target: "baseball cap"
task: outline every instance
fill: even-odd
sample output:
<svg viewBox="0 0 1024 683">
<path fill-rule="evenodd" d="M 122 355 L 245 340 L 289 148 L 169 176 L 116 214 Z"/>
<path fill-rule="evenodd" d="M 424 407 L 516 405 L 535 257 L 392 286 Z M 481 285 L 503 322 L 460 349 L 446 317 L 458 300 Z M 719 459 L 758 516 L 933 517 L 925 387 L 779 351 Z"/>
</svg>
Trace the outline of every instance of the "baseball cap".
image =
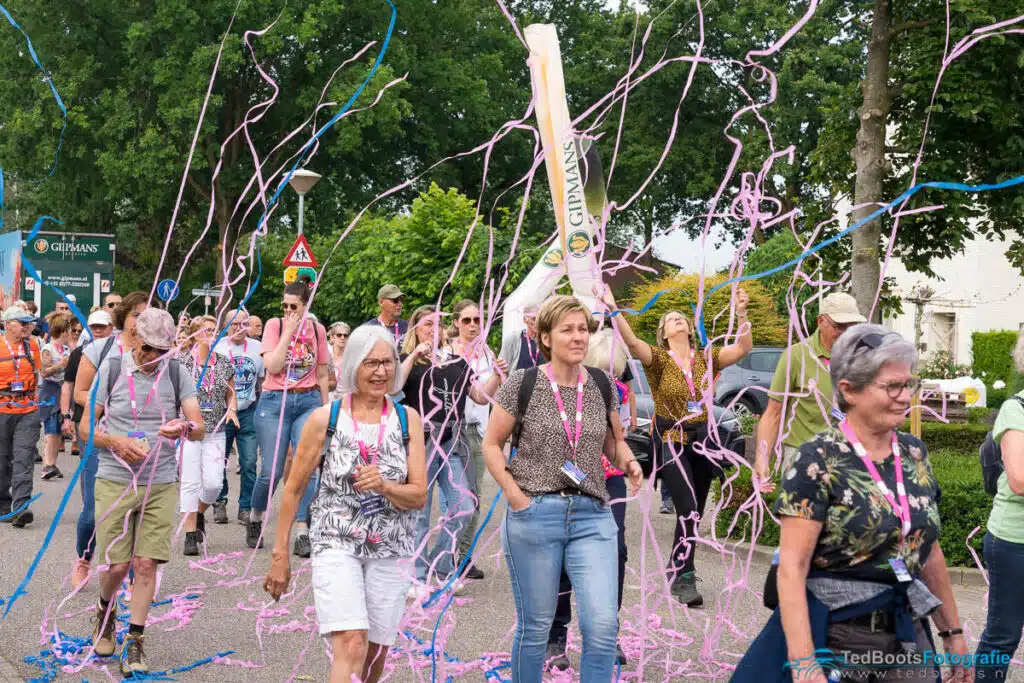
<svg viewBox="0 0 1024 683">
<path fill-rule="evenodd" d="M 73 294 L 69 294 L 65 297 L 68 302 L 73 304 L 77 303 L 77 299 L 75 295 Z"/>
<path fill-rule="evenodd" d="M 20 302 L 13 304 L 4 311 L 3 316 L 3 321 L 15 321 L 25 323 L 34 322 L 38 319 Z"/>
<path fill-rule="evenodd" d="M 393 299 L 403 297 L 405 296 L 397 285 L 391 284 L 386 284 L 380 288 L 378 292 L 378 300 L 385 299 Z"/>
<path fill-rule="evenodd" d="M 113 324 L 112 318 L 106 310 L 97 310 L 90 314 L 87 320 L 87 326 L 109 326 Z"/>
<path fill-rule="evenodd" d="M 136 323 L 136 333 L 143 343 L 161 350 L 169 350 L 175 345 L 176 327 L 173 319 L 169 313 L 162 309 L 151 307 L 143 311 L 139 316 Z"/>
<path fill-rule="evenodd" d="M 824 298 L 819 308 L 819 314 L 828 316 L 833 321 L 838 324 L 863 323 L 867 319 L 860 313 L 855 298 L 845 293 L 832 293 Z"/>
</svg>

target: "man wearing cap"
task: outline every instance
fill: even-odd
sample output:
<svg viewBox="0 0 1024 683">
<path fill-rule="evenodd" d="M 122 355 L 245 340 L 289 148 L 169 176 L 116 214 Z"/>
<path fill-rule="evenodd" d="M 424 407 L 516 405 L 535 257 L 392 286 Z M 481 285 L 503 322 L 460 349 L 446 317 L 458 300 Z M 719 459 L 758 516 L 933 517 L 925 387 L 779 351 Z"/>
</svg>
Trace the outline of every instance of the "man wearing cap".
<svg viewBox="0 0 1024 683">
<path fill-rule="evenodd" d="M 77 521 L 76 548 L 76 558 L 71 579 L 73 588 L 77 588 L 88 580 L 94 546 L 94 486 L 98 462 L 94 448 L 81 472 L 80 479 L 80 488 L 83 505 Z M 62 432 L 77 439 L 79 426 L 85 409 L 73 400 L 74 387 L 80 363 L 86 348 L 83 344 L 71 352 L 65 372 L 61 395 Z M 106 310 L 100 309 L 90 314 L 87 321 L 88 327 L 86 333 L 94 340 L 107 340 L 114 332 L 113 320 Z M 76 444 L 80 455 L 87 453 L 86 444 L 78 440 Z"/>
<path fill-rule="evenodd" d="M 15 528 L 22 528 L 33 521 L 33 512 L 26 507 L 32 495 L 32 478 L 40 433 L 37 401 L 38 373 L 41 363 L 41 354 L 38 340 L 30 339 L 37 320 L 24 304 L 16 302 L 3 313 L 5 331 L 0 337 L 0 517 L 8 515 L 22 507 L 26 508 L 7 519 Z"/>
<path fill-rule="evenodd" d="M 405 296 L 397 285 L 391 284 L 386 284 L 378 290 L 378 301 L 381 311 L 378 317 L 370 320 L 366 324 L 382 326 L 392 331 L 397 345 L 407 332 L 408 324 L 406 320 L 401 319 L 404 297 Z"/>
<path fill-rule="evenodd" d="M 156 586 L 157 567 L 171 558 L 171 537 L 175 526 L 178 498 L 176 453 L 179 440 L 202 441 L 205 431 L 194 382 L 169 355 L 175 343 L 176 326 L 172 317 L 163 309 L 147 308 L 137 316 L 131 347 L 126 337 L 123 356 L 104 359 L 97 376 L 95 415 L 81 422 L 81 439 L 88 441 L 91 432 L 99 461 L 95 484 L 96 552 L 100 565 L 109 565 L 99 574 L 100 594 L 93 621 L 93 643 L 97 657 L 112 657 L 116 648 L 117 603 L 114 598 L 131 566 L 135 569 L 128 631 L 122 644 L 121 671 L 125 677 L 148 673 L 143 647 L 144 629 Z"/>
<path fill-rule="evenodd" d="M 770 399 L 757 428 L 757 453 L 755 473 L 764 491 L 774 489 L 769 472 L 769 452 L 774 449 L 778 439 L 785 405 L 785 423 L 787 431 L 782 443 L 782 472 L 786 472 L 801 445 L 828 427 L 838 410 L 833 404 L 834 393 L 829 370 L 830 351 L 836 341 L 848 327 L 866 321 L 852 296 L 844 293 L 833 293 L 822 299 L 817 320 L 817 330 L 808 338 L 790 346 L 780 358 L 769 391 Z"/>
</svg>

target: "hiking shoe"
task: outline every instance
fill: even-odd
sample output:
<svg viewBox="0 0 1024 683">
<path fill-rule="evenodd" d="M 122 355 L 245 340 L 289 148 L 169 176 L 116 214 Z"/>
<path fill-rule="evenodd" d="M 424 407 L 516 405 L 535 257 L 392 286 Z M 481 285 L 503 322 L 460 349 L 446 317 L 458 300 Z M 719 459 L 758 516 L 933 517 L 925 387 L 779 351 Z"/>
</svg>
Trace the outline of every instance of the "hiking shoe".
<svg viewBox="0 0 1024 683">
<path fill-rule="evenodd" d="M 238 523 L 244 526 L 248 526 L 250 519 L 250 510 L 239 510 L 237 517 Z"/>
<path fill-rule="evenodd" d="M 22 528 L 34 521 L 34 516 L 31 510 L 26 509 L 11 518 L 11 523 L 14 528 Z"/>
<path fill-rule="evenodd" d="M 616 651 L 616 660 L 618 665 L 623 666 L 627 665 L 628 660 L 623 651 L 620 645 L 617 644 Z"/>
<path fill-rule="evenodd" d="M 199 541 L 197 532 L 186 532 L 184 542 L 183 556 L 199 556 Z"/>
<path fill-rule="evenodd" d="M 148 668 L 143 649 L 144 639 L 143 635 L 129 633 L 125 635 L 121 658 L 121 673 L 126 678 L 132 678 L 137 674 L 148 674 Z"/>
<path fill-rule="evenodd" d="M 699 607 L 703 606 L 704 600 L 700 592 L 697 590 L 696 583 L 699 579 L 695 576 L 695 572 L 691 572 L 681 573 L 676 576 L 671 587 L 671 592 L 673 596 L 677 601 L 690 607 Z"/>
<path fill-rule="evenodd" d="M 293 554 L 302 558 L 309 558 L 311 555 L 311 545 L 308 534 L 302 534 L 296 537 L 293 550 Z"/>
<path fill-rule="evenodd" d="M 94 616 L 92 620 L 94 625 L 92 638 L 95 655 L 99 657 L 109 657 L 114 654 L 116 647 L 116 639 L 117 611 L 116 602 L 112 599 L 107 612 L 97 603 Z"/>
<path fill-rule="evenodd" d="M 247 526 L 246 543 L 249 548 L 256 549 L 263 547 L 263 542 L 261 538 L 262 528 L 262 521 L 250 521 Z"/>
<path fill-rule="evenodd" d="M 91 564 L 89 560 L 78 558 L 75 562 L 71 577 L 72 588 L 77 589 L 88 582 L 90 574 Z"/>
<path fill-rule="evenodd" d="M 62 479 L 63 476 L 59 469 L 55 466 L 45 466 L 42 468 L 41 479 L 46 481 L 54 479 Z"/>
<path fill-rule="evenodd" d="M 660 514 L 672 514 L 673 512 L 671 506 L 667 503 L 662 503 L 660 510 Z"/>
<path fill-rule="evenodd" d="M 11 515 L 11 508 L 2 508 L 0 511 L 0 523 L 11 523 L 13 518 Z"/>
<path fill-rule="evenodd" d="M 562 642 L 549 642 L 546 649 L 545 660 L 548 670 L 564 671 L 570 667 L 570 663 L 566 653 L 566 643 Z"/>
<path fill-rule="evenodd" d="M 216 524 L 228 524 L 228 518 L 226 506 L 226 502 L 216 502 L 213 507 L 213 522 Z"/>
<path fill-rule="evenodd" d="M 468 569 L 465 573 L 465 578 L 472 580 L 481 580 L 485 578 L 484 572 L 471 563 Z"/>
</svg>

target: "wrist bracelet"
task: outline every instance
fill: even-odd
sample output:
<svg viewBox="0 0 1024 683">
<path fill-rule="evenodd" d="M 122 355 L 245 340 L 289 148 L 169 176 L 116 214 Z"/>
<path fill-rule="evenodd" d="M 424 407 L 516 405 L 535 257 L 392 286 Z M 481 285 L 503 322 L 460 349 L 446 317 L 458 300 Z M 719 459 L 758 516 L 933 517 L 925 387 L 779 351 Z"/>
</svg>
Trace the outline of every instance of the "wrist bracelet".
<svg viewBox="0 0 1024 683">
<path fill-rule="evenodd" d="M 943 631 L 939 631 L 938 634 L 940 638 L 948 638 L 954 636 L 963 634 L 962 628 L 956 628 Z"/>
</svg>

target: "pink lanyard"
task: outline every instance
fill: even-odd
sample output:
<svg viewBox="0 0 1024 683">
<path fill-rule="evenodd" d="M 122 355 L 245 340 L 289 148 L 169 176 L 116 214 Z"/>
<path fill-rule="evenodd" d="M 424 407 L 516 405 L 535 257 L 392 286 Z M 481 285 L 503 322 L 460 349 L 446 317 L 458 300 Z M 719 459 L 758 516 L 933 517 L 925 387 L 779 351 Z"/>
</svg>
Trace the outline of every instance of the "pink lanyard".
<svg viewBox="0 0 1024 683">
<path fill-rule="evenodd" d="M 0 334 L 0 338 L 2 338 L 10 356 L 11 357 L 14 371 L 14 381 L 20 381 L 19 373 L 20 365 L 20 359 L 25 356 L 21 355 L 16 355 L 13 349 L 10 345 L 5 335 Z M 22 344 L 22 349 L 18 349 L 24 353 Z"/>
<path fill-rule="evenodd" d="M 400 329 L 397 320 L 394 324 L 393 334 L 395 338 L 396 343 L 400 336 Z M 381 326 L 387 328 L 388 326 L 379 318 L 377 319 Z"/>
<path fill-rule="evenodd" d="M 235 358 L 232 351 L 230 344 L 228 346 L 228 353 L 229 359 L 234 366 L 235 364 Z M 245 354 L 247 349 L 247 338 L 243 343 L 243 358 Z"/>
<path fill-rule="evenodd" d="M 699 400 L 695 387 L 692 370 L 694 351 L 691 350 L 689 361 L 689 367 L 684 367 L 682 363 L 673 351 L 669 351 L 669 355 L 672 357 L 676 364 L 682 372 L 686 380 L 690 393 L 691 400 L 695 401 Z"/>
<path fill-rule="evenodd" d="M 581 437 L 584 381 L 584 371 L 580 369 L 577 387 L 577 392 L 575 422 L 575 434 L 570 428 L 569 421 L 561 395 L 549 363 L 546 367 L 547 375 L 551 384 L 553 394 L 557 404 L 572 454 L 574 460 L 575 460 L 579 442 Z"/>
<path fill-rule="evenodd" d="M 133 372 L 128 372 L 126 380 L 129 391 L 130 404 L 133 415 L 133 419 L 136 429 L 138 428 L 138 418 L 139 412 L 137 408 L 135 386 Z M 142 408 L 143 413 L 152 399 L 158 386 L 163 372 L 162 368 L 157 374 L 146 400 Z"/>
<path fill-rule="evenodd" d="M 216 358 L 215 354 L 210 355 L 211 360 L 210 364 L 205 373 L 203 371 L 203 364 L 199 359 L 198 349 L 192 354 L 195 367 L 203 377 L 203 381 L 200 389 L 209 393 L 211 391 L 213 383 L 213 375 L 215 367 Z"/>
<path fill-rule="evenodd" d="M 882 479 L 874 463 L 870 458 L 866 450 L 854 433 L 845 418 L 839 426 L 845 436 L 852 446 L 856 454 L 860 457 L 874 482 L 880 491 L 889 503 L 897 517 L 901 520 L 901 527 L 903 540 L 909 535 L 911 527 L 911 516 L 910 507 L 904 484 L 902 466 L 898 441 L 895 431 L 892 436 L 892 449 L 894 461 L 896 485 L 899 503 L 895 500 L 891 492 Z"/>
<path fill-rule="evenodd" d="M 369 465 L 374 465 L 376 464 L 385 433 L 388 413 L 388 402 L 386 398 L 384 399 L 377 439 L 376 450 L 373 452 L 372 461 L 369 456 L 369 449 L 362 439 L 360 426 L 354 414 L 353 405 L 352 394 L 348 394 L 348 405 L 353 424 L 360 454 L 363 460 Z"/>
<path fill-rule="evenodd" d="M 824 356 L 820 358 L 826 369 L 830 369 L 830 358 Z"/>
<path fill-rule="evenodd" d="M 538 351 L 534 351 L 534 344 L 530 342 L 532 341 L 530 338 L 524 331 L 524 336 L 526 340 L 528 351 L 530 355 L 533 367 L 537 366 L 538 355 Z"/>
</svg>

